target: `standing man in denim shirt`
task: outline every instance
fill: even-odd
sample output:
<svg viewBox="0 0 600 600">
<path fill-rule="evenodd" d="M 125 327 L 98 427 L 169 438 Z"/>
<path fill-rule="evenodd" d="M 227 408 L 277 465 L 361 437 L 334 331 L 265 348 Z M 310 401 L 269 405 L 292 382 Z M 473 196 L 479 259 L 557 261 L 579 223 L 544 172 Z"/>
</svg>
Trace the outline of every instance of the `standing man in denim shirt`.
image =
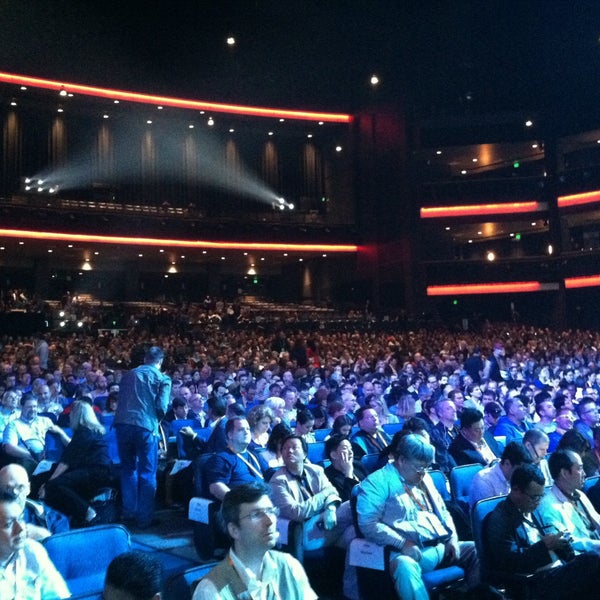
<svg viewBox="0 0 600 600">
<path fill-rule="evenodd" d="M 158 461 L 159 422 L 167 410 L 171 388 L 171 379 L 160 371 L 164 356 L 163 350 L 153 345 L 145 354 L 144 364 L 126 373 L 121 380 L 118 403 L 114 421 L 116 429 L 119 454 L 121 462 L 121 480 L 124 520 L 134 520 L 138 528 L 148 528 L 152 523 Z"/>
</svg>

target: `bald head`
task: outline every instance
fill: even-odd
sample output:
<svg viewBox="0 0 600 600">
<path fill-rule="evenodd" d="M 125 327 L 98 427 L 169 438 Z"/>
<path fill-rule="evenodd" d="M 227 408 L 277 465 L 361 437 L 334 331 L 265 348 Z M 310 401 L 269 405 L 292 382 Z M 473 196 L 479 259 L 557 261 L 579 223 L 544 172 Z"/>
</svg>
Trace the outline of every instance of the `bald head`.
<svg viewBox="0 0 600 600">
<path fill-rule="evenodd" d="M 21 465 L 15 464 L 10 464 L 0 469 L 0 493 L 5 492 L 9 492 L 17 496 L 19 502 L 24 506 L 28 495 L 30 492 L 30 484 L 27 472 Z"/>
</svg>

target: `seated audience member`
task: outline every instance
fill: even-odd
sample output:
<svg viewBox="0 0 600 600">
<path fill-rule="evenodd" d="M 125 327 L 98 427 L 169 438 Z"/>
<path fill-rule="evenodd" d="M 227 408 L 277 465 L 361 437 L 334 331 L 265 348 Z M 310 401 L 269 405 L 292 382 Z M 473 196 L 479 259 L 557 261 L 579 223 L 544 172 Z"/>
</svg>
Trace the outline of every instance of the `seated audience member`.
<svg viewBox="0 0 600 600">
<path fill-rule="evenodd" d="M 109 565 L 106 574 L 102 600 L 160 600 L 161 596 L 162 570 L 162 565 L 160 561 L 154 554 L 137 550 L 126 552 L 114 558 Z"/>
<path fill-rule="evenodd" d="M 23 507 L 15 495 L 3 491 L 0 495 L 0 572 L 0 598 L 10 600 L 48 600 L 70 598 L 70 593 L 65 582 L 49 558 L 47 552 L 40 543 L 27 537 L 26 532 L 27 525 L 23 519 Z"/>
<path fill-rule="evenodd" d="M 207 420 L 204 427 L 211 429 L 211 433 L 207 441 L 202 440 L 191 426 L 185 426 L 180 429 L 180 433 L 183 437 L 184 447 L 187 456 L 197 456 L 204 453 L 222 452 L 227 446 L 227 441 L 225 433 L 227 404 L 224 398 L 218 398 L 211 396 L 208 400 Z"/>
<path fill-rule="evenodd" d="M 352 432 L 353 422 L 352 418 L 348 415 L 343 414 L 338 416 L 334 421 L 332 426 L 331 431 L 330 437 L 334 435 L 341 435 L 349 438 Z"/>
<path fill-rule="evenodd" d="M 264 406 L 270 409 L 273 414 L 273 422 L 276 424 L 282 422 L 284 419 L 285 403 L 284 399 L 277 396 L 270 396 L 264 401 Z"/>
<path fill-rule="evenodd" d="M 356 412 L 356 418 L 359 428 L 359 430 L 351 436 L 354 453 L 358 459 L 362 458 L 365 454 L 378 454 L 388 446 L 391 440 L 390 436 L 384 431 L 380 429 L 377 413 L 374 409 L 367 407 L 361 407 Z"/>
<path fill-rule="evenodd" d="M 504 409 L 505 415 L 500 417 L 494 431 L 494 436 L 505 436 L 507 444 L 513 441 L 521 442 L 526 431 L 532 427 L 527 418 L 526 405 L 521 397 L 507 398 L 504 404 Z"/>
<path fill-rule="evenodd" d="M 84 401 L 78 400 L 72 404 L 70 415 L 70 425 L 73 432 L 72 440 L 66 448 L 50 478 L 40 489 L 40 496 L 52 507 L 71 517 L 74 524 L 81 526 L 93 524 L 97 514 L 90 502 L 98 493 L 101 488 L 111 486 L 111 462 L 104 428 L 98 421 L 91 405 Z"/>
<path fill-rule="evenodd" d="M 257 405 L 250 409 L 247 415 L 247 419 L 251 430 L 251 441 L 249 446 L 250 450 L 261 449 L 266 448 L 266 445 L 269 438 L 269 434 L 273 421 L 273 415 L 269 408 L 268 408 L 263 405 Z"/>
<path fill-rule="evenodd" d="M 323 407 L 319 406 L 310 407 L 310 411 L 313 415 L 314 419 L 314 430 L 321 429 L 328 429 L 327 424 L 327 412 Z"/>
<path fill-rule="evenodd" d="M 483 408 L 484 419 L 484 423 L 486 428 L 487 433 L 489 430 L 489 434 L 493 435 L 495 428 L 498 423 L 499 418 L 501 417 L 503 412 L 501 406 L 497 403 L 492 401 L 486 404 Z"/>
<path fill-rule="evenodd" d="M 574 425 L 575 430 L 579 431 L 587 440 L 591 447 L 593 444 L 593 428 L 599 423 L 599 417 L 598 408 L 593 398 L 583 396 L 576 407 L 578 418 Z"/>
<path fill-rule="evenodd" d="M 289 554 L 273 550 L 277 542 L 278 535 L 276 524 L 278 511 L 269 498 L 269 488 L 259 481 L 237 486 L 225 495 L 221 509 L 222 520 L 229 536 L 232 540 L 232 546 L 226 558 L 216 566 L 200 581 L 194 593 L 193 600 L 206 600 L 244 598 L 279 598 L 283 600 L 316 600 L 317 596 L 311 587 L 302 565 Z"/>
<path fill-rule="evenodd" d="M 555 417 L 557 412 L 553 402 L 549 394 L 543 392 L 536 395 L 535 413 L 539 416 L 539 421 L 535 423 L 534 427 L 543 431 L 547 436 L 556 429 Z"/>
<path fill-rule="evenodd" d="M 315 436 L 313 432 L 314 424 L 314 418 L 312 414 L 309 410 L 306 409 L 302 410 L 297 410 L 296 423 L 294 430 L 294 434 L 303 437 L 307 443 L 307 444 L 316 442 Z"/>
<path fill-rule="evenodd" d="M 549 439 L 549 446 L 548 450 L 551 454 L 556 449 L 560 440 L 565 433 L 573 428 L 575 419 L 572 410 L 564 406 L 558 410 L 555 420 L 556 428 L 548 435 Z"/>
<path fill-rule="evenodd" d="M 3 434 L 4 450 L 9 457 L 10 462 L 16 462 L 23 465 L 29 474 L 33 473 L 37 465 L 45 456 L 46 432 L 56 433 L 65 447 L 71 440 L 63 430 L 46 417 L 38 416 L 38 402 L 34 397 L 25 395 L 21 399 L 21 413 L 19 418 L 8 423 Z"/>
<path fill-rule="evenodd" d="M 538 429 L 529 429 L 523 437 L 523 445 L 530 455 L 532 460 L 531 462 L 540 469 L 545 478 L 547 487 L 552 485 L 552 479 L 548 465 L 547 457 L 549 444 L 548 436 L 542 431 Z"/>
<path fill-rule="evenodd" d="M 599 463 L 592 451 L 592 447 L 585 436 L 575 429 L 571 429 L 564 434 L 558 444 L 557 449 L 561 449 L 565 450 L 570 449 L 577 453 L 582 459 L 586 477 L 594 476 L 599 474 Z"/>
<path fill-rule="evenodd" d="M 458 427 L 456 425 L 457 411 L 453 401 L 443 397 L 435 404 L 435 410 L 439 420 L 437 424 L 430 430 L 431 443 L 434 447 L 435 451 L 435 462 L 439 469 L 447 474 L 456 464 L 453 457 L 449 452 L 450 445 L 454 439 L 460 435 Z"/>
<path fill-rule="evenodd" d="M 472 508 L 479 500 L 499 495 L 506 495 L 510 490 L 510 479 L 513 472 L 520 465 L 533 462 L 531 457 L 525 448 L 519 442 L 510 442 L 505 448 L 499 462 L 492 466 L 484 469 L 475 474 L 471 484 L 469 502 Z"/>
<path fill-rule="evenodd" d="M 226 493 L 233 487 L 259 479 L 263 481 L 263 473 L 259 462 L 256 456 L 248 450 L 251 437 L 250 428 L 246 419 L 239 417 L 235 417 L 227 421 L 225 431 L 227 439 L 227 446 L 224 451 L 216 453 L 208 459 L 204 466 L 202 479 L 205 483 L 205 487 L 201 492 L 201 496 L 222 500 Z"/>
<path fill-rule="evenodd" d="M 422 572 L 430 571 L 442 566 L 457 564 L 465 569 L 468 587 L 474 587 L 479 581 L 479 566 L 473 542 L 459 542 L 453 521 L 427 470 L 434 460 L 434 448 L 419 436 L 409 434 L 395 438 L 396 444 L 390 448 L 394 460 L 368 476 L 357 488 L 357 512 L 359 529 L 367 540 L 382 546 L 391 546 L 393 550 L 390 556 L 390 570 L 397 594 L 404 599 L 425 600 L 429 598 L 421 576 Z"/>
<path fill-rule="evenodd" d="M 197 420 L 202 427 L 206 416 L 204 409 L 205 404 L 204 399 L 201 394 L 197 393 L 192 393 L 188 401 L 188 409 L 187 413 L 186 418 L 192 420 Z"/>
<path fill-rule="evenodd" d="M 476 409 L 464 408 L 460 416 L 460 434 L 454 438 L 450 445 L 448 450 L 454 459 L 457 465 L 463 465 L 477 463 L 486 466 L 498 459 L 501 454 L 500 448 L 493 436 L 489 435 L 487 439 L 482 413 Z"/>
<path fill-rule="evenodd" d="M 27 527 L 27 536 L 32 539 L 40 541 L 53 534 L 69 530 L 69 522 L 66 516 L 50 508 L 41 502 L 32 500 L 28 496 L 31 490 L 28 474 L 24 468 L 20 465 L 13 463 L 0 469 L 0 491 L 14 494 L 23 508 L 23 517 Z"/>
<path fill-rule="evenodd" d="M 429 430 L 425 421 L 425 420 L 419 417 L 415 416 L 408 419 L 404 422 L 401 432 L 406 435 L 407 434 L 412 433 L 418 435 L 422 437 L 430 444 L 430 437 Z M 400 433 L 400 432 L 395 432 L 394 437 Z M 390 444 L 391 447 L 394 444 Z"/>
<path fill-rule="evenodd" d="M 325 443 L 325 456 L 331 460 L 331 464 L 325 468 L 325 474 L 327 478 L 333 485 L 336 489 L 338 494 L 343 502 L 350 500 L 351 492 L 355 485 L 364 479 L 367 475 L 366 471 L 359 461 L 354 460 L 352 445 L 347 437 L 337 434 L 331 436 Z"/>
<path fill-rule="evenodd" d="M 337 523 L 336 512 L 341 500 L 335 488 L 327 478 L 322 467 L 306 462 L 308 450 L 306 442 L 301 436 L 291 435 L 283 442 L 281 450 L 284 464 L 273 476 L 269 483 L 271 490 L 271 497 L 275 506 L 279 508 L 281 516 L 287 519 L 295 521 L 303 521 L 315 515 L 324 511 L 324 527 L 331 530 Z"/>
<path fill-rule="evenodd" d="M 285 422 L 281 422 L 274 426 L 270 434 L 266 445 L 266 449 L 258 454 L 259 461 L 263 470 L 267 476 L 267 480 L 274 470 L 284 465 L 281 453 L 281 446 L 283 442 L 293 432 Z"/>
<path fill-rule="evenodd" d="M 516 468 L 511 477 L 511 489 L 507 498 L 499 503 L 483 522 L 483 542 L 492 569 L 510 574 L 536 574 L 529 584 L 533 588 L 531 597 L 558 600 L 570 598 L 595 598 L 600 585 L 600 557 L 592 553 L 585 553 L 572 557 L 572 549 L 567 537 L 561 532 L 547 532 L 534 513 L 544 495 L 544 476 L 534 465 L 529 464 Z M 509 593 L 514 594 L 516 590 L 511 589 L 509 584 Z"/>
<path fill-rule="evenodd" d="M 591 551 L 600 554 L 600 516 L 596 511 L 587 497 L 582 491 L 585 476 L 581 457 L 573 451 L 567 450 L 558 450 L 550 456 L 549 463 L 550 472 L 554 482 L 553 486 L 545 495 L 535 512 L 541 523 L 548 527 L 547 533 L 567 531 L 571 535 L 573 549 L 577 552 Z"/>
<path fill-rule="evenodd" d="M 365 406 L 372 408 L 377 412 L 378 418 L 380 425 L 399 422 L 398 416 L 394 413 L 396 413 L 397 405 L 392 406 L 389 410 L 388 405 L 383 397 L 379 397 L 374 394 L 371 394 L 365 398 Z M 346 411 L 349 412 L 355 412 L 359 406 L 357 402 L 353 411 Z M 414 407 L 414 398 L 411 397 Z M 351 397 L 354 398 L 353 394 Z"/>
<path fill-rule="evenodd" d="M 426 423 L 428 432 L 431 432 L 431 429 L 439 422 L 439 418 L 435 410 L 435 406 L 437 403 L 437 398 L 429 397 L 422 401 L 421 408 L 421 412 L 417 413 L 415 416 L 422 419 Z"/>
<path fill-rule="evenodd" d="M 167 411 L 163 420 L 163 423 L 170 423 L 176 420 L 186 420 L 188 411 L 186 402 L 182 397 L 177 397 L 173 399 L 171 406 Z M 169 432 L 170 430 L 168 427 L 167 429 Z"/>
<path fill-rule="evenodd" d="M 2 435 L 8 423 L 18 418 L 20 414 L 19 408 L 20 398 L 21 397 L 20 393 L 14 390 L 10 390 L 3 393 L 0 409 L 0 435 Z"/>
</svg>

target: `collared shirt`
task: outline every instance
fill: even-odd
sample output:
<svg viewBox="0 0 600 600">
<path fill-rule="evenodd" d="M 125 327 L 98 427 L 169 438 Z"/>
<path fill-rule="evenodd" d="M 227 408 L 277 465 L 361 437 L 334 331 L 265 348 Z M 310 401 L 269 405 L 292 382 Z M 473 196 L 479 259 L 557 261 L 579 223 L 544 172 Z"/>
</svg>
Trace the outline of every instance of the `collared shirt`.
<svg viewBox="0 0 600 600">
<path fill-rule="evenodd" d="M 507 495 L 510 491 L 510 483 L 504 475 L 500 467 L 500 462 L 494 465 L 483 469 L 474 476 L 471 486 L 469 503 L 472 508 L 477 501 L 499 495 Z"/>
<path fill-rule="evenodd" d="M 470 440 L 467 440 L 473 447 L 477 452 L 479 452 L 488 465 L 493 462 L 498 458 L 492 451 L 484 438 L 483 437 L 480 443 L 476 443 Z"/>
<path fill-rule="evenodd" d="M 7 565 L 0 569 L 0 599 L 5 600 L 54 600 L 70 597 L 70 593 L 65 582 L 51 561 L 42 545 L 32 540 L 27 540 L 22 548 L 14 553 Z"/>
<path fill-rule="evenodd" d="M 237 576 L 246 587 L 246 591 L 236 595 L 233 591 L 231 585 L 226 585 L 219 589 L 211 579 L 210 574 L 201 580 L 194 593 L 193 600 L 317 600 L 317 595 L 311 587 L 303 567 L 295 558 L 288 554 L 275 551 L 268 551 L 263 558 L 260 579 L 249 571 L 231 549 L 225 560 L 231 563 Z M 216 567 L 221 567 L 222 563 Z"/>
<path fill-rule="evenodd" d="M 398 523 L 417 522 L 419 507 L 415 500 L 417 489 L 419 494 L 418 502 L 424 501 L 425 496 L 419 488 L 410 486 L 410 491 L 393 463 L 389 463 L 371 474 L 357 486 L 357 510 L 359 527 L 366 539 L 382 546 L 389 545 L 400 551 L 407 539 L 396 526 Z M 425 474 L 421 485 L 426 487 L 428 507 L 453 534 L 453 541 L 457 541 L 455 526 L 443 500 L 437 491 L 429 474 Z"/>
<path fill-rule="evenodd" d="M 4 431 L 3 440 L 5 444 L 11 444 L 27 450 L 31 452 L 40 453 L 44 451 L 46 433 L 53 425 L 52 421 L 46 417 L 37 416 L 30 422 L 25 421 L 21 418 L 9 422 Z"/>
<path fill-rule="evenodd" d="M 572 499 L 567 497 L 555 483 L 549 492 L 545 495 L 535 512 L 541 521 L 552 528 L 547 533 L 553 533 L 564 531 L 571 533 L 573 539 L 572 544 L 574 549 L 579 552 L 592 551 L 600 554 L 600 517 L 585 494 L 577 491 Z"/>
</svg>

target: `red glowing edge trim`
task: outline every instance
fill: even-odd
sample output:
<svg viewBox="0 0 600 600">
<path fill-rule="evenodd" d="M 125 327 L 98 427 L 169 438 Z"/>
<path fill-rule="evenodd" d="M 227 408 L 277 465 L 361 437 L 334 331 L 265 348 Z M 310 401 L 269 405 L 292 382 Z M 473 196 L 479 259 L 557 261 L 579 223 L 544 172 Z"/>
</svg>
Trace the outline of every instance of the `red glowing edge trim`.
<svg viewBox="0 0 600 600">
<path fill-rule="evenodd" d="M 443 207 L 421 207 L 420 212 L 421 218 L 435 218 L 448 217 L 471 216 L 522 213 L 541 211 L 546 209 L 546 204 L 535 201 L 528 201 L 526 202 L 505 203 L 474 205 L 463 205 Z"/>
<path fill-rule="evenodd" d="M 208 249 L 282 251 L 317 252 L 345 253 L 358 251 L 358 246 L 352 245 L 269 243 L 211 241 L 151 238 L 140 237 L 112 236 L 51 232 L 4 229 L 0 229 L 0 237 L 21 238 L 27 239 L 110 244 L 152 246 L 167 246 L 194 249 L 192 248 Z"/>
<path fill-rule="evenodd" d="M 566 289 L 572 289 L 588 287 L 600 286 L 600 275 L 594 275 L 592 276 L 588 276 L 567 278 L 566 277 L 564 281 Z"/>
<path fill-rule="evenodd" d="M 329 122 L 349 123 L 353 121 L 353 115 L 344 114 L 289 110 L 208 102 L 185 99 L 103 88 L 72 83 L 68 83 L 8 73 L 0 72 L 0 82 L 59 91 L 64 90 L 68 92 L 97 97 L 149 104 L 233 114 L 243 115 Z"/>
<path fill-rule="evenodd" d="M 550 284 L 550 287 L 537 281 L 529 282 L 517 282 L 499 283 L 477 284 L 444 285 L 438 286 L 427 286 L 427 296 L 465 295 L 470 294 L 511 293 L 534 292 L 557 288 L 554 284 Z"/>
<path fill-rule="evenodd" d="M 595 191 L 587 192 L 565 196 L 558 197 L 558 207 L 561 208 L 586 204 L 600 201 L 600 190 Z"/>
</svg>

